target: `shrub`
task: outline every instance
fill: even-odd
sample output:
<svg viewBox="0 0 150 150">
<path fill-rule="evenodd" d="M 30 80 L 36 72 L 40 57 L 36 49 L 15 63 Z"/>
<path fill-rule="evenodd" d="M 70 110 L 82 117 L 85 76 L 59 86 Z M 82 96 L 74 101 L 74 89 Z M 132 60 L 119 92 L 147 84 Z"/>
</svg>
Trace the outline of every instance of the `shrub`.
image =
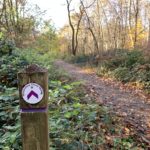
<svg viewBox="0 0 150 150">
<path fill-rule="evenodd" d="M 144 57 L 141 51 L 139 51 L 133 50 L 135 51 L 128 52 L 125 57 L 125 61 L 124 65 L 127 67 L 133 67 L 133 65 L 137 63 L 142 64 L 144 64 L 145 60 L 144 62 Z"/>
<path fill-rule="evenodd" d="M 139 64 L 135 64 L 137 65 L 133 67 L 132 71 L 133 77 L 133 81 L 137 82 L 141 84 L 143 89 L 145 89 L 149 94 L 150 92 L 150 64 L 147 64 L 147 63 L 143 65 Z"/>
<path fill-rule="evenodd" d="M 127 83 L 125 82 L 130 82 L 140 88 L 146 90 L 149 94 L 150 90 L 150 66 L 148 61 L 146 60 L 145 59 L 143 54 L 142 51 L 138 51 L 134 50 L 135 51 L 117 51 L 113 58 L 103 60 L 103 62 L 99 64 L 97 71 L 97 74 L 100 76 L 106 76 L 114 78 L 122 82 Z"/>
<path fill-rule="evenodd" d="M 17 86 L 17 75 L 18 71 L 24 67 L 24 66 L 28 65 L 28 62 L 23 58 L 17 55 L 13 54 L 12 55 L 8 56 L 10 55 L 5 55 L 1 58 L 0 63 L 0 84 L 3 85 L 10 87 Z"/>
<path fill-rule="evenodd" d="M 143 56 L 141 51 L 132 51 L 128 52 L 125 53 L 124 51 L 121 55 L 121 53 L 116 54 L 116 56 L 109 60 L 105 61 L 105 66 L 106 64 L 107 68 L 112 69 L 114 69 L 121 66 L 121 67 L 125 67 L 129 68 L 134 67 L 135 64 L 143 64 L 145 63 L 144 56 Z"/>
<path fill-rule="evenodd" d="M 11 55 L 13 50 L 15 49 L 15 45 L 13 41 L 9 40 L 7 40 L 1 39 L 0 42 L 0 56 L 7 54 Z"/>
<path fill-rule="evenodd" d="M 0 149 L 3 150 L 14 150 L 12 149 L 18 150 L 22 149 L 21 138 L 20 123 L 19 106 L 19 97 L 18 92 L 16 88 L 5 88 L 5 92 L 0 92 L 0 128 Z"/>
<path fill-rule="evenodd" d="M 113 71 L 112 74 L 116 79 L 123 82 L 127 82 L 130 81 L 130 80 L 132 76 L 132 74 L 131 74 L 129 69 L 125 67 L 119 67 Z"/>
<path fill-rule="evenodd" d="M 93 65 L 97 65 L 98 63 L 96 59 L 95 60 L 96 55 L 86 54 L 87 55 L 83 54 L 82 55 L 72 56 L 67 56 L 69 55 L 65 56 L 65 58 L 64 59 L 72 63 L 76 63 L 80 65 L 80 66 L 83 65 L 83 66 L 87 64 L 91 64 L 93 67 Z"/>
</svg>

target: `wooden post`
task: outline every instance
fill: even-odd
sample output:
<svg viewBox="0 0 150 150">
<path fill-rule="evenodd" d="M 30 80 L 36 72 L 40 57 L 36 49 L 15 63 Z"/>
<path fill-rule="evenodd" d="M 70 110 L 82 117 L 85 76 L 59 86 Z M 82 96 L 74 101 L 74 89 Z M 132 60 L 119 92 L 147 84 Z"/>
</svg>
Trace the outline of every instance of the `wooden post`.
<svg viewBox="0 0 150 150">
<path fill-rule="evenodd" d="M 47 150 L 49 149 L 48 130 L 48 71 L 45 69 L 41 68 L 37 65 L 30 65 L 24 70 L 18 73 L 18 77 L 19 83 L 18 82 L 19 88 L 20 103 L 21 115 L 21 126 L 22 136 L 23 150 Z"/>
</svg>

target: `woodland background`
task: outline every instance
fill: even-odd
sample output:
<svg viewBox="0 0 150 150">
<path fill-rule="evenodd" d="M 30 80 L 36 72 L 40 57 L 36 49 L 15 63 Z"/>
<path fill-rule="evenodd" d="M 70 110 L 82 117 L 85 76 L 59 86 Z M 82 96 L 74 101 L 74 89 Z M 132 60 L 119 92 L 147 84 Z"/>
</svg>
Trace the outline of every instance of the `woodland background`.
<svg viewBox="0 0 150 150">
<path fill-rule="evenodd" d="M 56 29 L 51 19 L 43 20 L 46 11 L 41 10 L 39 6 L 31 4 L 29 0 L 0 0 L 0 138 L 0 149 L 5 150 L 22 150 L 20 127 L 19 100 L 17 85 L 17 72 L 30 64 L 35 63 L 47 68 L 49 71 L 49 94 L 51 98 L 49 100 L 49 113 L 51 117 L 49 117 L 50 130 L 50 149 L 69 150 L 99 150 L 99 148 L 116 150 L 117 149 L 125 150 L 132 149 L 149 149 L 150 145 L 148 137 L 143 133 L 136 131 L 134 127 L 124 123 L 123 119 L 115 115 L 108 107 L 99 105 L 95 101 L 95 97 L 88 95 L 89 93 L 81 82 L 75 82 L 62 70 L 55 67 L 53 62 L 57 59 L 63 59 L 68 62 L 77 64 L 83 67 L 93 68 L 97 75 L 101 77 L 110 78 L 117 83 L 118 81 L 124 84 L 130 85 L 136 89 L 142 90 L 146 95 L 150 94 L 150 0 L 78 0 L 78 5 L 74 6 L 74 0 L 66 0 L 65 6 L 68 13 L 68 24 L 64 25 L 60 30 Z M 140 138 L 141 133 L 144 138 Z"/>
</svg>

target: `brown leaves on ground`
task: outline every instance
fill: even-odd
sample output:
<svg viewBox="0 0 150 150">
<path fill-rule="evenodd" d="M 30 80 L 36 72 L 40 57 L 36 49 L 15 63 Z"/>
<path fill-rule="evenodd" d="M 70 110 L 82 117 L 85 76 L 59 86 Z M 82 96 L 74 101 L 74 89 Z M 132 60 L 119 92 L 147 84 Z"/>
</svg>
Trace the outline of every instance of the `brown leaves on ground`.
<svg viewBox="0 0 150 150">
<path fill-rule="evenodd" d="M 66 63 L 67 62 L 61 61 L 56 61 L 55 64 L 56 65 L 60 68 L 64 70 L 74 79 L 84 81 L 85 87 L 87 89 L 88 93 L 87 97 L 91 96 L 98 102 L 102 105 L 105 105 L 111 108 L 112 112 L 115 112 L 117 116 L 119 116 L 122 118 L 125 125 L 121 132 L 123 137 L 126 136 L 131 135 L 136 136 L 136 138 L 141 142 L 145 142 L 148 146 L 149 144 L 148 149 L 150 148 L 150 101 L 148 97 L 149 95 L 145 96 L 142 91 L 134 89 L 129 86 L 125 86 L 118 82 L 98 77 L 97 76 L 94 72 L 91 72 L 80 68 L 74 65 Z M 113 139 L 109 135 L 105 137 L 107 141 L 111 144 L 111 139 Z"/>
</svg>

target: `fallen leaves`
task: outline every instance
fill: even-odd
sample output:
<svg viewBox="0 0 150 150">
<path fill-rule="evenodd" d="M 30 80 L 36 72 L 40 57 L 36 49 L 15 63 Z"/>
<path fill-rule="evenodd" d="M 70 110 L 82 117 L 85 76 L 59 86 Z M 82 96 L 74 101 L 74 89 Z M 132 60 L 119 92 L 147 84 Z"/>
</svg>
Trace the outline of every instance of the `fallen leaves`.
<svg viewBox="0 0 150 150">
<path fill-rule="evenodd" d="M 149 126 L 147 126 L 143 124 L 147 124 L 150 112 L 149 107 L 147 96 L 143 95 L 142 91 L 134 88 L 133 89 L 131 85 L 125 85 L 120 82 L 117 82 L 111 79 L 105 78 L 98 78 L 95 73 L 90 73 L 84 72 L 83 68 L 81 73 L 80 68 L 70 64 L 68 64 L 62 61 L 60 61 L 58 65 L 65 70 L 73 77 L 79 80 L 84 80 L 85 82 L 84 86 L 87 91 L 86 99 L 91 103 L 91 99 L 88 97 L 91 97 L 96 100 L 96 102 L 100 104 L 102 106 L 108 106 L 110 109 L 112 113 L 113 113 L 120 118 L 121 127 L 122 127 L 120 130 L 121 134 L 118 133 L 119 137 L 115 141 L 116 143 L 125 145 L 129 145 L 133 148 L 133 145 L 128 143 L 132 142 L 134 143 L 134 139 L 137 139 L 141 144 L 146 142 L 142 141 L 141 135 L 145 135 L 146 139 L 147 139 Z M 107 134 L 108 130 L 106 127 L 101 126 L 102 129 L 101 129 L 104 134 L 108 136 L 105 140 L 108 139 L 108 142 L 113 137 L 111 134 L 111 136 Z M 146 144 L 148 145 L 147 141 Z M 108 127 L 111 128 L 113 127 Z"/>
</svg>

